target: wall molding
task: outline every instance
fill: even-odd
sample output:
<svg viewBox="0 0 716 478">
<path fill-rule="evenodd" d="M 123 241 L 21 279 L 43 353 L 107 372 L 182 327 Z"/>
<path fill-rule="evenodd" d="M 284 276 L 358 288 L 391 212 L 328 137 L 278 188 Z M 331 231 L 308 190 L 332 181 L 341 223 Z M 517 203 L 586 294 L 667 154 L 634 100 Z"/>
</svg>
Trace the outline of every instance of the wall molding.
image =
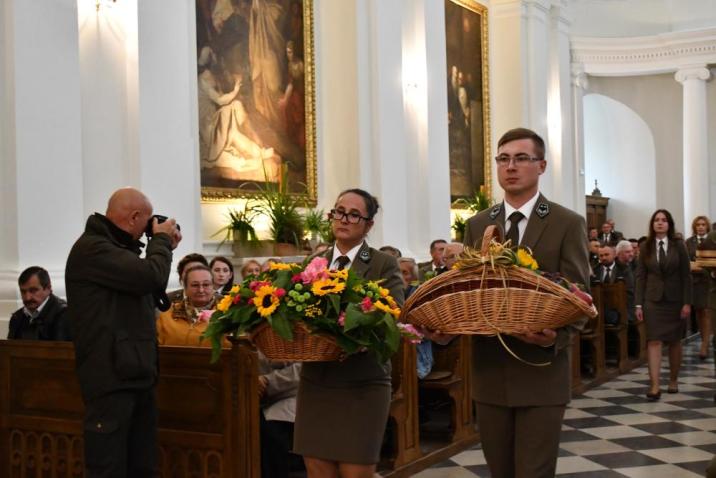
<svg viewBox="0 0 716 478">
<path fill-rule="evenodd" d="M 695 65 L 706 65 L 716 63 L 716 28 L 681 32 L 673 32 L 650 36 L 621 38 L 572 37 L 571 42 L 571 54 L 573 63 L 581 64 L 588 75 L 599 76 L 628 76 L 667 73 L 674 72 L 682 68 Z"/>
</svg>

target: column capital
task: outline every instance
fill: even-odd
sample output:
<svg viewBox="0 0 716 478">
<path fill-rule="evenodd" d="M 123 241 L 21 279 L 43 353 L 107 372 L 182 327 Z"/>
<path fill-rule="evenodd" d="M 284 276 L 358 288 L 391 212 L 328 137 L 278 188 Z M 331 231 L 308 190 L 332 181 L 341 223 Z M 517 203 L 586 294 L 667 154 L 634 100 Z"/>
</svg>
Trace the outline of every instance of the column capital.
<svg viewBox="0 0 716 478">
<path fill-rule="evenodd" d="M 583 90 L 587 90 L 589 85 L 588 76 L 584 70 L 583 65 L 579 64 L 573 64 L 571 71 L 571 81 L 572 85 Z"/>
<path fill-rule="evenodd" d="M 681 68 L 676 72 L 675 77 L 676 81 L 682 83 L 688 80 L 700 80 L 704 81 L 709 79 L 710 75 L 710 70 L 704 65 L 702 66 L 694 66 Z"/>
</svg>

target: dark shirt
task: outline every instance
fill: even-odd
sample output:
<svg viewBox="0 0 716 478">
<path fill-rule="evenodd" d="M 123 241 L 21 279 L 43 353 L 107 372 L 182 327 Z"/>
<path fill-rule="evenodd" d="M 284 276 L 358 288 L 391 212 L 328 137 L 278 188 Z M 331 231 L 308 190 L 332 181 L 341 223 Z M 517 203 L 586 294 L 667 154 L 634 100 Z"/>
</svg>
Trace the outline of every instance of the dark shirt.
<svg viewBox="0 0 716 478">
<path fill-rule="evenodd" d="M 8 339 L 39 340 L 70 341 L 71 337 L 69 326 L 66 315 L 67 305 L 65 301 L 52 294 L 51 294 L 38 316 L 32 319 L 25 313 L 24 308 L 22 308 L 13 313 L 10 320 L 9 328 Z"/>
</svg>

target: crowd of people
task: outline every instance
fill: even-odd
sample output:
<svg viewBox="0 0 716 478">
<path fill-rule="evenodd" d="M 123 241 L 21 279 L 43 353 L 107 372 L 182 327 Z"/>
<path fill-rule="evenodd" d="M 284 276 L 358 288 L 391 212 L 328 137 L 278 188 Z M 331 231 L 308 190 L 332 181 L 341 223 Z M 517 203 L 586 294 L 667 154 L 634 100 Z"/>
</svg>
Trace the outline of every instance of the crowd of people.
<svg viewBox="0 0 716 478">
<path fill-rule="evenodd" d="M 259 274 L 280 258 L 244 261 L 237 272 L 232 261 L 219 255 L 210 260 L 195 252 L 177 261 L 179 290 L 166 291 L 174 251 L 182 236 L 173 218 L 159 222 L 146 195 L 127 187 L 112 194 L 105 214 L 90 215 L 86 228 L 73 247 L 66 265 L 67 303 L 53 294 L 48 272 L 40 267 L 28 267 L 18 278 L 23 307 L 12 315 L 8 339 L 71 340 L 75 341 L 77 373 L 85 406 L 85 464 L 88 476 L 154 476 L 157 463 L 156 407 L 157 345 L 210 346 L 201 338 L 210 312 L 235 283 Z M 626 282 L 628 320 L 646 322 L 651 385 L 645 398 L 658 401 L 661 394 L 659 379 L 662 348 L 668 348 L 670 376 L 667 392 L 676 393 L 686 319 L 695 313 L 702 336 L 701 357 L 707 357 L 711 332 L 708 309 L 716 306 L 716 281 L 693 263 L 697 248 L 716 244 L 708 218 L 701 216 L 692 221 L 693 235 L 684 241 L 675 230 L 672 214 L 661 208 L 652 215 L 644 238 L 626 240 L 611 221 L 588 231 L 583 217 L 545 198 L 539 191 L 539 178 L 547 166 L 544 142 L 535 132 L 520 128 L 509 131 L 500 139 L 495 164 L 505 200 L 468 220 L 464 246 L 478 247 L 486 226 L 496 224 L 514 244 L 529 248 L 542 269 L 583 284 Z M 382 365 L 362 352 L 340 362 L 274 363 L 260 355 L 259 391 L 261 398 L 262 471 L 265 477 L 286 477 L 300 454 L 309 477 L 372 477 L 378 461 L 391 399 L 391 364 Z M 493 477 L 546 477 L 554 475 L 562 420 L 571 393 L 568 351 L 573 335 L 584 325 L 586 318 L 566 327 L 504 337 L 510 349 L 525 361 L 515 360 L 495 337 L 473 337 L 473 391 L 485 455 Z M 351 268 L 359 277 L 381 281 L 400 305 L 425 281 L 454 267 L 464 245 L 436 238 L 429 246 L 430 261 L 419 263 L 389 244 L 374 250 L 366 241 L 379 208 L 378 199 L 362 189 L 349 189 L 339 194 L 330 213 L 334 244 L 322 244 L 313 254 L 325 256 L 332 269 Z M 433 363 L 433 346 L 447 345 L 455 336 L 423 329 L 426 339 L 418 345 L 417 376 L 429 380 Z M 608 311 L 604 322 L 620 320 Z M 526 362 L 551 364 L 545 367 L 532 367 Z M 146 233 L 147 245 L 139 241 Z"/>
</svg>

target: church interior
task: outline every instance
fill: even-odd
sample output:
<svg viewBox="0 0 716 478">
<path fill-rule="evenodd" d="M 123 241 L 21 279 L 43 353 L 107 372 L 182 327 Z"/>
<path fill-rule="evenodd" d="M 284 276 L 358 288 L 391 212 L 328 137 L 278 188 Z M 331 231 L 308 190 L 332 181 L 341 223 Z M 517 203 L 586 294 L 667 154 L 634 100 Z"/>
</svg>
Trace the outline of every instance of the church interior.
<svg viewBox="0 0 716 478">
<path fill-rule="evenodd" d="M 112 192 L 129 185 L 150 198 L 154 213 L 177 219 L 183 238 L 173 253 L 167 291 L 182 288 L 176 268 L 187 254 L 229 258 L 236 281 L 249 262 L 302 261 L 320 243 L 334 244 L 325 217 L 343 191 L 361 187 L 381 202 L 366 241 L 373 247 L 390 246 L 416 266 L 433 262 L 433 242 L 462 243 L 465 222 L 478 211 L 501 205 L 505 195 L 499 179 L 499 138 L 514 127 L 530 128 L 544 139 L 546 169 L 539 179 L 539 192 L 550 201 L 576 212 L 595 233 L 594 274 L 604 245 L 617 246 L 600 238 L 606 222 L 627 241 L 651 235 L 654 210 L 669 210 L 674 230 L 684 239 L 697 235 L 692 222 L 703 215 L 710 231 L 716 221 L 716 65 L 716 0 L 1 0 L 0 11 L 0 224 L 0 374 L 11 381 L 0 385 L 0 453 L 0 476 L 45 476 L 35 464 L 20 474 L 26 460 L 44 461 L 61 476 L 83 476 L 75 442 L 82 434 L 82 401 L 64 381 L 74 379 L 72 343 L 36 343 L 16 349 L 9 345 L 10 317 L 24 306 L 17 277 L 31 265 L 48 271 L 54 295 L 65 299 L 67 256 L 92 213 L 104 213 Z M 700 321 L 695 307 L 683 339 L 684 354 L 678 389 L 654 401 L 643 398 L 650 382 L 645 333 L 623 289 L 604 284 L 599 294 L 600 328 L 575 337 L 570 347 L 572 399 L 564 415 L 555 475 L 567 477 L 703 477 L 716 451 L 716 383 L 713 352 Z M 162 476 L 260 477 L 261 448 L 258 429 L 257 360 L 248 344 L 235 345 L 210 365 L 206 351 L 159 347 L 160 373 L 183 378 L 159 389 L 184 405 L 159 402 Z M 376 473 L 392 477 L 457 478 L 490 477 L 470 392 L 470 339 L 462 336 L 435 352 L 434 370 L 445 373 L 430 384 L 416 375 L 416 351 L 402 348 L 393 358 L 393 390 L 389 420 Z M 289 201 L 305 227 L 285 241 L 265 205 L 275 196 Z M 246 218 L 256 239 L 247 244 L 235 223 Z M 49 448 L 70 450 L 56 463 Z M 187 402 L 202 403 L 189 419 Z M 298 464 L 289 476 L 306 476 Z M 293 246 L 280 253 L 278 242 Z M 662 385 L 670 378 L 664 366 Z"/>
</svg>

